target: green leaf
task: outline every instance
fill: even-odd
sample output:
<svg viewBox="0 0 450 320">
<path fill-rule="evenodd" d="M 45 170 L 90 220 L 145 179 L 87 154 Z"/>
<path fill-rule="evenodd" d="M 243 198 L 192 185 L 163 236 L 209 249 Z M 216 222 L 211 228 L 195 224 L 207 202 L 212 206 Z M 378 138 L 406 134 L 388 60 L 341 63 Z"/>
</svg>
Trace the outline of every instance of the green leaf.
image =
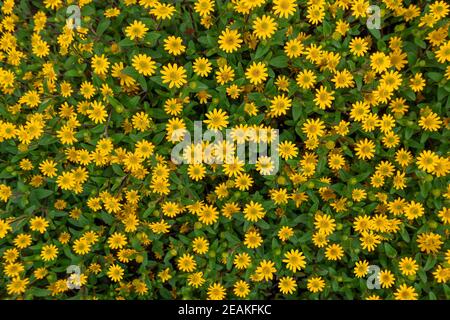
<svg viewBox="0 0 450 320">
<path fill-rule="evenodd" d="M 256 223 L 260 228 L 265 229 L 270 229 L 270 225 L 265 221 L 264 220 L 260 220 Z"/>
<path fill-rule="evenodd" d="M 296 121 L 300 118 L 301 114 L 301 106 L 299 102 L 295 100 L 293 102 L 292 110 L 293 120 Z"/>
<path fill-rule="evenodd" d="M 414 43 L 417 44 L 420 48 L 425 49 L 427 45 L 426 46 L 425 40 L 424 42 L 421 38 L 417 37 L 414 37 Z"/>
<path fill-rule="evenodd" d="M 333 30 L 333 29 L 332 25 L 329 22 L 325 21 L 324 21 L 322 26 L 323 30 L 323 34 L 327 36 L 331 34 Z"/>
<path fill-rule="evenodd" d="M 146 38 L 145 36 L 145 41 L 153 44 L 160 38 L 161 34 L 161 32 L 154 31 L 152 32 L 147 33 Z"/>
<path fill-rule="evenodd" d="M 119 46 L 124 47 L 134 46 L 135 44 L 136 43 L 132 40 L 128 38 L 126 38 L 124 39 L 119 42 Z"/>
<path fill-rule="evenodd" d="M 140 75 L 138 75 L 137 78 L 138 83 L 139 83 L 144 91 L 148 91 L 147 82 L 144 76 Z"/>
<path fill-rule="evenodd" d="M 421 270 L 420 269 L 417 273 L 422 283 L 427 283 L 427 277 L 425 271 Z"/>
<path fill-rule="evenodd" d="M 410 242 L 410 238 L 409 234 L 405 228 L 406 227 L 402 227 L 400 230 L 400 234 L 403 240 L 408 243 Z"/>
<path fill-rule="evenodd" d="M 437 261 L 436 257 L 428 256 L 428 258 L 424 267 L 423 268 L 424 271 L 427 271 L 433 268 Z"/>
<path fill-rule="evenodd" d="M 225 233 L 225 237 L 229 242 L 231 246 L 232 244 L 232 246 L 237 244 L 241 242 L 239 238 L 233 234 L 229 232 L 227 232 Z"/>
<path fill-rule="evenodd" d="M 443 74 L 442 73 L 434 72 L 428 72 L 426 75 L 431 79 L 435 81 L 435 82 L 439 82 L 443 77 Z"/>
<path fill-rule="evenodd" d="M 271 59 L 269 63 L 270 65 L 275 67 L 278 68 L 283 68 L 287 67 L 288 63 L 288 57 L 284 55 L 280 56 L 278 56 Z"/>
<path fill-rule="evenodd" d="M 409 89 L 409 90 L 404 91 L 404 92 L 406 96 L 409 100 L 414 101 L 416 100 L 416 96 L 414 92 L 413 91 Z"/>
<path fill-rule="evenodd" d="M 161 132 L 157 134 L 153 137 L 152 141 L 155 145 L 159 145 L 162 141 L 164 139 L 165 133 L 166 132 Z"/>
<path fill-rule="evenodd" d="M 32 287 L 29 292 L 31 294 L 36 297 L 46 297 L 50 295 L 50 290 L 45 289 L 36 287 Z"/>
<path fill-rule="evenodd" d="M 96 35 L 100 37 L 104 32 L 109 27 L 111 23 L 109 19 L 102 19 L 102 20 L 98 25 L 96 32 Z"/>
<path fill-rule="evenodd" d="M 160 109 L 153 108 L 148 110 L 148 113 L 152 118 L 160 120 L 168 119 L 169 117 L 164 110 Z"/>
<path fill-rule="evenodd" d="M 35 195 L 40 200 L 48 197 L 54 193 L 55 192 L 51 190 L 41 189 L 38 189 L 31 191 L 31 194 Z"/>
<path fill-rule="evenodd" d="M 76 77 L 81 77 L 82 75 L 82 73 L 78 72 L 80 71 L 76 69 L 72 69 L 70 70 L 66 72 L 65 71 L 64 77 L 69 77 L 67 78 Z"/>
<path fill-rule="evenodd" d="M 102 220 L 109 225 L 111 225 L 113 223 L 114 219 L 111 215 L 103 211 L 99 214 L 99 215 Z"/>
<path fill-rule="evenodd" d="M 259 44 L 254 57 L 253 60 L 257 60 L 261 58 L 270 50 L 270 46 L 265 45 L 261 44 Z"/>
<path fill-rule="evenodd" d="M 397 256 L 397 252 L 395 248 L 393 247 L 388 243 L 384 243 L 384 247 L 386 254 L 388 257 L 393 258 Z"/>
<path fill-rule="evenodd" d="M 374 28 L 368 28 L 369 32 L 378 40 L 382 39 L 381 38 L 381 34 L 379 30 Z"/>
</svg>

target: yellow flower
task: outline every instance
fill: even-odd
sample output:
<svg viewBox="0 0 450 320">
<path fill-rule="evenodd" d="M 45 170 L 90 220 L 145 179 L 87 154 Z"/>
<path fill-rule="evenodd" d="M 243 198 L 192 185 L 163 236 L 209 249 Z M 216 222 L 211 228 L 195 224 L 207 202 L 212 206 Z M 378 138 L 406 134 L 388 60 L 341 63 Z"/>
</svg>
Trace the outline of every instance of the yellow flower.
<svg viewBox="0 0 450 320">
<path fill-rule="evenodd" d="M 107 272 L 107 276 L 114 282 L 118 282 L 122 280 L 123 278 L 124 272 L 123 268 L 119 265 L 115 264 L 111 264 L 113 265 L 110 265 Z"/>
<path fill-rule="evenodd" d="M 417 73 L 413 76 L 415 77 L 410 78 L 409 85 L 410 83 L 410 88 L 415 92 L 419 92 L 423 90 L 425 88 L 426 82 L 424 78 L 423 77 L 422 73 Z"/>
<path fill-rule="evenodd" d="M 180 37 L 170 36 L 164 40 L 164 49 L 170 54 L 177 56 L 183 53 L 184 52 L 186 47 L 182 44 L 182 40 Z"/>
<path fill-rule="evenodd" d="M 134 128 L 142 132 L 148 129 L 150 126 L 151 119 L 150 118 L 147 114 L 143 112 L 139 112 L 132 117 L 132 121 Z"/>
<path fill-rule="evenodd" d="M 12 191 L 11 187 L 4 184 L 0 184 L 0 200 L 7 202 L 8 200 L 12 195 Z"/>
<path fill-rule="evenodd" d="M 191 272 L 195 270 L 196 268 L 196 261 L 195 261 L 193 256 L 189 254 L 182 254 L 184 255 L 180 257 L 177 262 L 179 270 L 186 272 Z"/>
<path fill-rule="evenodd" d="M 228 28 L 223 31 L 219 37 L 218 43 L 220 49 L 228 53 L 231 53 L 238 50 L 241 46 L 241 44 L 243 41 L 240 34 L 237 30 L 233 30 Z"/>
<path fill-rule="evenodd" d="M 214 13 L 214 5 L 215 5 L 214 1 L 210 0 L 198 0 L 195 2 L 194 9 L 201 17 L 205 17 L 210 15 L 213 11 Z"/>
<path fill-rule="evenodd" d="M 102 55 L 94 55 L 91 60 L 92 67 L 94 71 L 94 73 L 101 75 L 106 75 L 108 71 L 108 68 L 110 64 L 107 58 L 106 58 L 103 53 Z"/>
<path fill-rule="evenodd" d="M 2 219 L 0 219 L 0 239 L 4 238 L 7 234 L 8 232 L 12 230 L 12 228 L 8 222 Z"/>
<path fill-rule="evenodd" d="M 388 270 L 382 270 L 381 272 L 380 270 L 379 276 L 378 274 L 380 284 L 382 288 L 388 288 L 392 287 L 395 281 L 395 278 L 392 272 Z"/>
<path fill-rule="evenodd" d="M 176 10 L 174 6 L 172 5 L 173 4 L 156 2 L 154 6 L 150 11 L 151 14 L 155 16 L 157 20 L 163 20 L 170 19 L 173 15 Z"/>
<path fill-rule="evenodd" d="M 15 239 L 14 238 L 14 243 L 17 248 L 22 249 L 26 248 L 30 246 L 32 242 L 32 238 L 31 235 L 22 233 L 22 234 L 17 235 Z"/>
<path fill-rule="evenodd" d="M 265 215 L 266 214 L 264 209 L 260 203 L 256 202 L 250 201 L 250 203 L 246 205 L 243 211 L 245 219 L 250 220 L 248 221 L 256 222 L 260 219 L 262 219 Z"/>
<path fill-rule="evenodd" d="M 51 244 L 47 245 L 44 245 L 41 250 L 40 257 L 41 255 L 42 260 L 46 261 L 50 261 L 55 260 L 58 254 L 58 249 L 55 245 Z"/>
<path fill-rule="evenodd" d="M 196 288 L 200 287 L 205 283 L 205 279 L 203 277 L 203 272 L 198 272 L 194 273 L 191 273 L 188 277 L 188 285 Z"/>
<path fill-rule="evenodd" d="M 141 74 L 145 76 L 151 76 L 155 73 L 156 67 L 156 62 L 152 60 L 153 59 L 149 56 L 145 54 L 138 54 L 132 57 L 132 65 L 136 70 L 139 74 Z"/>
<path fill-rule="evenodd" d="M 277 117 L 282 115 L 286 115 L 287 111 L 291 108 L 292 104 L 292 100 L 287 97 L 283 94 L 275 96 L 271 101 L 270 104 L 270 115 L 273 116 Z"/>
<path fill-rule="evenodd" d="M 308 138 L 314 138 L 321 137 L 324 133 L 325 126 L 323 121 L 319 119 L 307 119 L 305 123 L 304 123 L 302 127 L 302 131 L 306 134 Z"/>
<path fill-rule="evenodd" d="M 399 267 L 403 275 L 404 274 L 406 276 L 415 275 L 419 267 L 418 266 L 417 262 L 413 259 L 409 257 L 405 257 L 401 259 L 399 263 Z"/>
<path fill-rule="evenodd" d="M 207 58 L 198 57 L 200 58 L 196 58 L 193 64 L 193 69 L 196 74 L 202 77 L 207 77 L 211 71 L 212 70 L 211 65 L 211 64 Z"/>
<path fill-rule="evenodd" d="M 169 88 L 173 88 L 175 86 L 176 88 L 180 88 L 182 86 L 186 83 L 187 83 L 186 76 L 186 71 L 181 65 L 180 67 L 176 64 L 169 64 L 165 66 L 164 65 L 161 71 L 162 78 L 162 82 L 165 84 L 169 84 Z"/>
<path fill-rule="evenodd" d="M 171 273 L 170 275 L 170 270 L 169 268 L 165 268 L 165 269 L 161 271 L 158 273 L 158 277 L 160 278 L 163 283 L 166 282 L 172 278 Z"/>
<path fill-rule="evenodd" d="M 127 239 L 125 235 L 121 233 L 117 232 L 115 232 L 109 237 L 107 242 L 109 247 L 112 249 L 119 249 L 124 247 L 127 243 Z"/>
<path fill-rule="evenodd" d="M 447 41 L 439 47 L 435 54 L 438 61 L 438 62 L 443 63 L 450 61 L 450 41 Z"/>
<path fill-rule="evenodd" d="M 300 56 L 302 53 L 304 49 L 304 47 L 302 43 L 297 39 L 294 39 L 290 40 L 285 44 L 284 49 L 287 56 L 292 59 L 292 58 L 296 58 Z M 283 0 L 286 1 L 290 1 L 288 0 Z"/>
<path fill-rule="evenodd" d="M 247 253 L 243 252 L 245 253 L 236 254 L 234 258 L 233 262 L 237 269 L 246 269 L 250 266 L 251 260 L 250 256 Z"/>
<path fill-rule="evenodd" d="M 338 170 L 344 167 L 345 163 L 345 160 L 343 156 L 339 154 L 331 154 L 330 156 L 329 154 L 328 163 L 330 168 L 334 170 Z"/>
<path fill-rule="evenodd" d="M 426 115 L 427 116 L 422 115 L 419 121 L 419 124 L 422 129 L 429 131 L 438 131 L 442 124 L 442 122 L 440 118 L 436 113 L 432 112 Z"/>
<path fill-rule="evenodd" d="M 33 231 L 37 231 L 42 234 L 45 233 L 46 230 L 49 225 L 49 222 L 45 219 L 41 217 L 33 217 L 30 221 L 30 229 Z"/>
<path fill-rule="evenodd" d="M 219 214 L 217 209 L 214 206 L 210 205 L 204 205 L 201 211 L 198 213 L 199 221 L 207 225 L 210 225 L 216 222 L 217 222 Z"/>
<path fill-rule="evenodd" d="M 267 68 L 265 64 L 261 62 L 255 63 L 257 62 L 253 62 L 246 70 L 245 74 L 247 79 L 252 83 L 252 84 L 257 85 L 264 82 L 267 78 L 268 73 L 267 72 Z"/>
<path fill-rule="evenodd" d="M 406 285 L 407 284 L 402 284 L 397 290 L 394 294 L 396 300 L 417 300 L 418 295 L 416 292 L 414 287 Z"/>
<path fill-rule="evenodd" d="M 234 284 L 234 288 L 233 293 L 238 297 L 243 298 L 247 297 L 250 292 L 250 288 L 248 283 L 242 280 L 239 280 Z"/>
<path fill-rule="evenodd" d="M 208 300 L 222 300 L 225 298 L 226 294 L 226 290 L 224 286 L 219 283 L 212 283 L 208 288 L 207 295 L 208 293 Z"/>
<path fill-rule="evenodd" d="M 387 56 L 382 52 L 377 52 L 373 54 L 370 56 L 372 70 L 373 70 L 378 73 L 382 73 L 383 72 L 390 67 L 390 60 L 388 56 Z"/>
<path fill-rule="evenodd" d="M 417 241 L 420 251 L 424 252 L 427 254 L 433 253 L 433 254 L 437 253 L 440 249 L 443 243 L 440 235 L 432 232 L 427 232 L 429 233 L 422 233 L 417 236 Z"/>
<path fill-rule="evenodd" d="M 286 268 L 294 273 L 306 267 L 306 259 L 303 254 L 303 253 L 296 249 L 292 249 L 284 254 L 285 259 L 281 260 L 286 264 Z"/>
<path fill-rule="evenodd" d="M 259 232 L 253 230 L 246 233 L 245 236 L 244 245 L 250 249 L 255 249 L 262 245 L 262 239 L 259 233 Z"/>
<path fill-rule="evenodd" d="M 73 248 L 74 252 L 79 255 L 84 255 L 90 252 L 91 248 L 90 249 L 90 244 L 84 239 L 78 239 L 74 241 Z"/>
<path fill-rule="evenodd" d="M 444 206 L 438 213 L 438 217 L 442 220 L 444 224 L 450 224 L 450 208 L 445 208 Z"/>
<path fill-rule="evenodd" d="M 434 276 L 438 284 L 439 283 L 445 283 L 449 281 L 450 277 L 450 268 L 444 268 L 440 265 L 438 265 L 438 266 L 434 272 L 433 273 Z"/>
<path fill-rule="evenodd" d="M 107 113 L 105 109 L 105 107 L 101 102 L 93 101 L 91 105 L 91 110 L 90 108 L 87 112 L 88 116 L 95 124 L 105 122 L 107 118 Z"/>
<path fill-rule="evenodd" d="M 283 294 L 292 294 L 296 291 L 297 285 L 294 278 L 289 276 L 284 276 L 286 277 L 281 277 L 279 280 L 278 286 L 280 290 Z"/>
<path fill-rule="evenodd" d="M 25 293 L 27 286 L 29 283 L 29 279 L 25 278 L 26 279 L 14 278 L 11 282 L 7 284 L 7 291 L 9 295 L 16 295 L 20 294 Z"/>
<path fill-rule="evenodd" d="M 281 227 L 278 233 L 279 240 L 286 241 L 293 236 L 294 233 L 292 228 L 287 226 L 282 226 L 284 227 Z"/>
<path fill-rule="evenodd" d="M 273 279 L 274 275 L 277 271 L 277 270 L 274 266 L 274 262 L 273 262 L 269 260 L 263 259 L 260 263 L 255 272 L 259 276 L 266 281 L 271 280 Z"/>
<path fill-rule="evenodd" d="M 412 201 L 410 203 L 406 205 L 404 209 L 404 213 L 407 218 L 411 220 L 414 219 L 421 217 L 424 213 L 424 209 L 422 204 L 418 202 Z"/>
<path fill-rule="evenodd" d="M 74 188 L 75 186 L 75 178 L 73 173 L 71 172 L 63 172 L 59 177 L 58 175 L 57 181 L 58 187 L 62 189 L 63 190 L 70 190 Z"/>
<path fill-rule="evenodd" d="M 427 150 L 423 150 L 417 158 L 416 163 L 419 169 L 430 173 L 434 172 L 435 165 L 438 159 L 438 157 L 433 151 Z"/>
<path fill-rule="evenodd" d="M 361 278 L 365 277 L 368 273 L 369 269 L 369 262 L 365 260 L 361 261 L 356 262 L 354 269 L 354 274 L 355 272 L 356 277 Z"/>
<path fill-rule="evenodd" d="M 322 109 L 331 108 L 332 103 L 335 98 L 334 97 L 334 91 L 329 91 L 323 86 L 321 86 L 320 89 L 316 90 L 315 98 L 314 101 L 319 108 Z"/>
<path fill-rule="evenodd" d="M 307 284 L 307 289 L 312 292 L 315 293 L 323 291 L 323 290 L 325 286 L 325 281 L 320 277 L 312 277 L 308 279 Z"/>
<path fill-rule="evenodd" d="M 132 40 L 140 40 L 144 38 L 146 34 L 147 31 L 149 30 L 144 23 L 140 21 L 134 20 L 132 24 L 125 28 L 125 32 L 126 36 Z"/>
<path fill-rule="evenodd" d="M 219 70 L 216 71 L 216 79 L 219 84 L 224 85 L 224 84 L 234 80 L 234 78 L 235 74 L 233 69 L 229 66 L 228 65 L 224 65 L 219 67 Z"/>
<path fill-rule="evenodd" d="M 354 83 L 353 76 L 348 70 L 344 69 L 343 71 L 338 71 L 336 72 L 334 78 L 333 76 L 332 82 L 334 82 L 336 88 L 349 88 L 354 86 Z"/>
<path fill-rule="evenodd" d="M 253 22 L 253 27 L 254 33 L 258 38 L 262 39 L 271 38 L 275 32 L 277 28 L 277 24 L 274 19 L 270 16 L 266 15 L 261 16 L 263 17 L 257 17 Z"/>
<path fill-rule="evenodd" d="M 208 252 L 209 247 L 209 243 L 208 240 L 203 237 L 197 237 L 192 241 L 193 251 L 199 254 L 203 254 L 207 252 Z"/>
<path fill-rule="evenodd" d="M 343 257 L 344 253 L 342 246 L 338 244 L 334 244 L 330 245 L 326 248 L 325 255 L 328 260 L 339 260 Z"/>
<path fill-rule="evenodd" d="M 336 226 L 335 221 L 335 219 L 331 218 L 331 216 L 327 214 L 321 214 L 319 213 L 314 215 L 314 223 L 315 227 L 319 229 L 320 231 L 326 235 L 330 235 L 334 231 Z"/>
<path fill-rule="evenodd" d="M 365 138 L 366 139 L 359 140 L 356 144 L 355 148 L 356 154 L 357 155 L 359 159 L 372 159 L 375 154 L 375 145 L 372 141 Z"/>
<path fill-rule="evenodd" d="M 298 86 L 304 89 L 309 89 L 313 87 L 316 82 L 316 78 L 317 79 L 313 71 L 311 70 L 305 70 L 297 74 L 296 81 L 298 85 Z"/>
<path fill-rule="evenodd" d="M 381 240 L 379 235 L 373 234 L 373 232 L 369 231 L 367 231 L 369 232 L 363 231 L 360 238 L 361 243 L 361 247 L 369 252 L 370 252 L 374 251 L 377 246 L 381 243 Z"/>
<path fill-rule="evenodd" d="M 308 20 L 311 24 L 316 25 L 323 21 L 325 14 L 324 6 L 322 5 L 311 5 L 310 7 L 309 5 L 307 12 L 307 16 Z"/>
<path fill-rule="evenodd" d="M 207 125 L 208 129 L 216 130 L 220 130 L 226 128 L 229 122 L 228 121 L 229 117 L 226 112 L 221 109 L 214 109 L 206 114 L 206 116 L 205 114 L 206 120 L 202 121 Z"/>
</svg>

